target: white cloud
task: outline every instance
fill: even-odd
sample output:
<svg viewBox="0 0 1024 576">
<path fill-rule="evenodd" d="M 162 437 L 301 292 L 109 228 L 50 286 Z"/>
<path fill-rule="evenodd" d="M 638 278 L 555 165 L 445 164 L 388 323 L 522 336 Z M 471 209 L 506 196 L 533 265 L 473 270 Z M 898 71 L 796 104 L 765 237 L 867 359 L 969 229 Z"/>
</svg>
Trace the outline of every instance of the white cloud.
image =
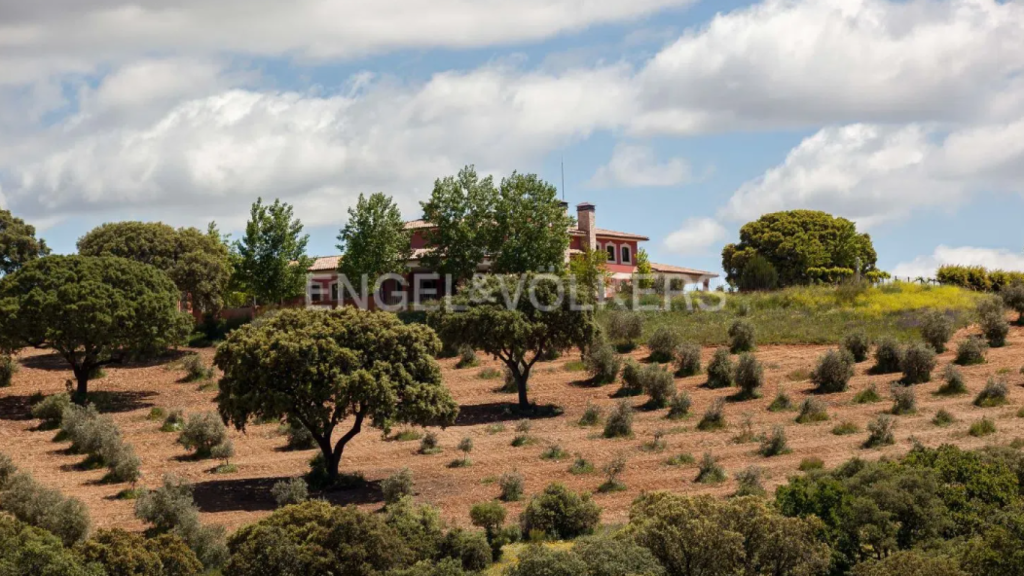
<svg viewBox="0 0 1024 576">
<path fill-rule="evenodd" d="M 1024 271 L 1024 252 L 1014 252 L 1004 249 L 981 248 L 975 247 L 952 247 L 939 245 L 931 255 L 919 256 L 910 261 L 897 264 L 891 272 L 895 277 L 924 278 L 933 278 L 937 269 L 943 265 L 950 265 L 983 266 L 990 269 L 996 269 L 1018 271 Z"/>
<path fill-rule="evenodd" d="M 673 232 L 665 239 L 664 244 L 667 249 L 675 254 L 686 255 L 704 254 L 712 247 L 720 243 L 726 238 L 728 233 L 724 226 L 712 218 L 688 218 L 679 229 Z"/>
<path fill-rule="evenodd" d="M 611 158 L 607 164 L 599 167 L 590 182 L 590 186 L 599 187 L 623 186 L 628 187 L 657 187 L 672 186 L 684 183 L 691 179 L 691 167 L 684 158 L 670 158 L 663 162 L 658 161 L 652 148 L 648 146 L 619 143 L 614 149 Z"/>
</svg>

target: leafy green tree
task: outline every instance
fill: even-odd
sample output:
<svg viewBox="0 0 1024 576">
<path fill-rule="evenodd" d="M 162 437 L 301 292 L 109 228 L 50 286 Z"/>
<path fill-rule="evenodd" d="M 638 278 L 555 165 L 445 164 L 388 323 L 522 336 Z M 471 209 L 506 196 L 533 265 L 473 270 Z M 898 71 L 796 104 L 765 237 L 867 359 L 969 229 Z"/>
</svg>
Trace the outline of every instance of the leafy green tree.
<svg viewBox="0 0 1024 576">
<path fill-rule="evenodd" d="M 77 383 L 76 402 L 85 403 L 89 378 L 102 366 L 153 353 L 181 343 L 189 333 L 192 322 L 188 316 L 178 311 L 178 290 L 167 275 L 155 267 L 117 257 L 49 256 L 28 263 L 20 270 L 0 280 L 0 335 L 11 348 L 31 346 L 52 348 L 70 364 Z"/>
<path fill-rule="evenodd" d="M 569 243 L 567 231 L 574 223 L 574 219 L 568 215 L 558 199 L 557 190 L 554 186 L 540 179 L 534 174 L 514 174 L 503 179 L 500 184 L 494 212 L 494 227 L 489 242 L 489 251 L 492 256 L 492 271 L 499 273 L 516 273 L 537 272 L 563 269 L 565 256 Z"/>
<path fill-rule="evenodd" d="M 367 198 L 360 194 L 357 205 L 348 209 L 349 220 L 340 231 L 338 249 L 344 253 L 340 265 L 340 271 L 356 286 L 360 286 L 360 278 L 365 274 L 369 280 L 369 286 L 373 287 L 380 277 L 387 274 L 403 274 L 411 254 L 410 233 L 404 229 L 404 223 L 400 210 L 391 198 L 381 193 L 374 193 Z"/>
<path fill-rule="evenodd" d="M 162 535 L 154 539 L 147 539 L 141 535 L 117 529 L 99 531 L 86 541 L 76 547 L 77 554 L 88 563 L 97 563 L 103 566 L 108 576 L 198 576 L 204 569 L 195 555 L 179 537 L 169 534 Z"/>
<path fill-rule="evenodd" d="M 228 248 L 223 242 L 214 222 L 210 224 L 206 233 L 192 227 L 176 229 L 159 222 L 154 223 L 127 221 L 104 224 L 90 231 L 78 241 L 79 254 L 85 256 L 111 256 L 125 258 L 157 267 L 167 273 L 181 292 L 187 295 L 193 308 L 198 311 L 209 313 L 214 312 L 223 306 L 223 297 L 232 272 Z"/>
<path fill-rule="evenodd" d="M 45 576 L 107 576 L 101 565 L 87 564 L 69 549 L 64 547 L 60 539 L 48 532 L 39 528 L 32 527 L 7 515 L 0 514 L 0 574 L 13 576 L 20 575 Z"/>
<path fill-rule="evenodd" d="M 653 269 L 649 259 L 649 256 L 645 249 L 642 248 L 637 251 L 635 262 L 636 260 L 636 274 L 641 277 L 648 276 L 653 274 Z M 656 281 L 653 279 L 641 279 L 639 283 L 640 289 L 651 289 Z"/>
<path fill-rule="evenodd" d="M 877 255 L 868 234 L 857 233 L 855 223 L 840 217 L 834 217 L 824 212 L 807 210 L 795 210 L 766 214 L 757 220 L 746 224 L 740 230 L 740 243 L 727 245 L 722 251 L 723 267 L 730 285 L 740 286 L 747 265 L 758 255 L 767 260 L 777 272 L 779 286 L 785 286 L 809 283 L 812 279 L 809 268 L 840 268 L 862 273 L 875 270 Z"/>
<path fill-rule="evenodd" d="M 345 446 L 367 424 L 386 430 L 395 423 L 452 424 L 457 414 L 457 406 L 442 381 L 440 369 L 433 356 L 440 350 L 440 343 L 433 331 L 422 325 L 405 325 L 393 315 L 346 307 L 333 311 L 289 310 L 233 331 L 217 351 L 214 363 L 224 371 L 217 400 L 222 418 L 242 431 L 251 420 L 287 419 L 308 429 L 322 452 L 330 481 L 335 480 Z M 332 445 L 333 430 L 351 417 L 351 427 Z"/>
<path fill-rule="evenodd" d="M 259 304 L 280 303 L 289 298 L 300 296 L 305 292 L 307 270 L 312 261 L 305 253 L 309 236 L 302 234 L 303 228 L 301 221 L 293 216 L 293 207 L 276 199 L 272 205 L 264 205 L 260 197 L 252 206 L 244 237 L 234 244 L 237 278 L 235 282 L 237 286 L 254 297 Z"/>
<path fill-rule="evenodd" d="M 573 347 L 586 350 L 597 334 L 593 310 L 574 310 L 572 300 L 559 281 L 532 274 L 519 276 L 493 275 L 482 278 L 469 289 L 454 299 L 455 306 L 465 307 L 464 311 L 456 312 L 446 307 L 431 314 L 430 324 L 437 327 L 443 339 L 454 347 L 468 346 L 491 355 L 506 365 L 516 385 L 521 409 L 531 410 L 527 389 L 531 368 L 551 351 L 563 352 Z M 581 292 L 577 303 L 593 302 Z"/>
<path fill-rule="evenodd" d="M 607 252 L 603 250 L 585 250 L 583 254 L 573 257 L 569 263 L 569 273 L 575 280 L 577 288 L 581 292 L 585 291 L 588 295 L 597 293 L 601 286 L 606 286 L 611 274 L 607 270 Z"/>
<path fill-rule="evenodd" d="M 426 231 L 426 240 L 433 249 L 425 254 L 422 260 L 424 265 L 442 275 L 450 274 L 456 284 L 470 279 L 486 256 L 495 227 L 494 210 L 498 193 L 490 176 L 479 178 L 473 165 L 462 168 L 457 175 L 435 180 L 433 191 L 429 201 L 421 203 L 425 220 L 435 226 Z"/>
<path fill-rule="evenodd" d="M 48 255 L 50 251 L 43 239 L 37 239 L 35 228 L 16 217 L 9 211 L 0 209 L 0 276 L 11 273 L 19 269 L 27 262 Z"/>
</svg>

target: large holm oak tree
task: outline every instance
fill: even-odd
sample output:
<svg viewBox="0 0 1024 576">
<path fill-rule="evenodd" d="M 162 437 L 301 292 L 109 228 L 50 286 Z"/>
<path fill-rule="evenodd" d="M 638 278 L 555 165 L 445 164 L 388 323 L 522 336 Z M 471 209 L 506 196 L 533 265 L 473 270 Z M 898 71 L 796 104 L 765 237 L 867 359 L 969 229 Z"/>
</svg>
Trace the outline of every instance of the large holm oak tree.
<svg viewBox="0 0 1024 576">
<path fill-rule="evenodd" d="M 430 327 L 404 324 L 393 314 L 346 307 L 334 311 L 285 309 L 232 332 L 216 353 L 215 364 L 224 371 L 217 400 L 222 419 L 243 431 L 252 418 L 263 419 L 283 418 L 307 428 L 322 451 L 330 481 L 336 480 L 344 448 L 367 424 L 387 431 L 393 424 L 447 425 L 454 422 L 459 409 L 443 383 L 440 368 L 433 356 L 440 351 L 440 342 Z M 335 430 L 347 421 L 351 424 L 339 439 L 333 440 Z"/>
<path fill-rule="evenodd" d="M 49 256 L 29 262 L 18 271 L 0 280 L 0 335 L 6 348 L 30 346 L 52 348 L 70 364 L 77 382 L 76 401 L 85 402 L 90 377 L 101 366 L 155 353 L 184 341 L 191 327 L 191 319 L 177 308 L 179 291 L 166 273 L 152 266 L 117 257 Z"/>
<path fill-rule="evenodd" d="M 593 305 L 593 296 L 586 286 L 578 286 L 574 297 L 561 278 L 531 274 L 520 275 L 495 275 L 479 278 L 472 286 L 454 299 L 452 307 L 444 307 L 432 313 L 429 322 L 438 329 L 444 341 L 455 347 L 468 346 L 492 355 L 507 366 L 517 386 L 520 410 L 531 411 L 527 386 L 532 367 L 546 354 L 553 351 L 562 352 L 574 347 L 586 350 L 598 334 L 593 311 L 573 305 Z"/>
<path fill-rule="evenodd" d="M 27 262 L 48 255 L 50 251 L 44 240 L 36 238 L 36 232 L 34 227 L 25 223 L 22 219 L 13 216 L 10 211 L 0 209 L 0 276 L 11 273 L 19 269 Z"/>
</svg>

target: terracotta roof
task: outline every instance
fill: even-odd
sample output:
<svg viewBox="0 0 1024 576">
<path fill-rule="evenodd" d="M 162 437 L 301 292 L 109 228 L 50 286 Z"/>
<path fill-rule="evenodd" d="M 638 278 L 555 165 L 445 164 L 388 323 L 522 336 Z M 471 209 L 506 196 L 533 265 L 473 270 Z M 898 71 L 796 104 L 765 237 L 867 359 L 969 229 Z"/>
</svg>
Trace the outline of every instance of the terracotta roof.
<svg viewBox="0 0 1024 576">
<path fill-rule="evenodd" d="M 719 275 L 713 272 L 656 263 L 651 263 L 652 272 L 666 274 L 673 274 L 686 275 L 696 277 L 704 277 L 717 278 Z"/>
<path fill-rule="evenodd" d="M 332 271 L 337 270 L 342 256 L 329 256 L 327 257 L 316 257 L 312 265 L 306 270 L 310 272 L 327 271 Z"/>
<path fill-rule="evenodd" d="M 432 228 L 433 224 L 422 219 L 404 222 L 404 228 L 407 230 L 423 229 L 428 228 Z"/>
<path fill-rule="evenodd" d="M 649 241 L 648 237 L 632 233 L 622 232 L 599 228 L 596 228 L 596 235 L 599 237 L 606 237 L 642 241 Z M 578 228 L 570 228 L 569 234 L 573 236 L 585 236 L 586 233 Z"/>
</svg>

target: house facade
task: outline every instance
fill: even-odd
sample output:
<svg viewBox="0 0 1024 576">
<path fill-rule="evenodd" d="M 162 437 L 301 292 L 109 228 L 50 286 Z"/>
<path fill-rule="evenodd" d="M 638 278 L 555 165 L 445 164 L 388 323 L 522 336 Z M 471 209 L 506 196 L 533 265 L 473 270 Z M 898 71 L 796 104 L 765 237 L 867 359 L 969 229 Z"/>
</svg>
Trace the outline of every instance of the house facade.
<svg viewBox="0 0 1024 576">
<path fill-rule="evenodd" d="M 611 290 L 621 283 L 630 281 L 636 272 L 636 258 L 641 242 L 649 241 L 648 237 L 638 234 L 604 229 L 597 226 L 595 205 L 585 202 L 577 205 L 577 224 L 566 232 L 570 237 L 565 261 L 588 250 L 603 250 L 608 256 L 606 266 L 611 278 Z M 373 308 L 377 300 L 386 305 L 396 305 L 402 302 L 420 301 L 443 296 L 446 290 L 444 279 L 422 265 L 422 257 L 431 249 L 427 233 L 434 226 L 423 220 L 405 222 L 405 228 L 410 232 L 412 253 L 407 265 L 408 270 L 404 277 L 388 279 L 383 282 L 376 297 L 368 297 L 365 302 L 355 302 L 360 306 Z M 338 271 L 341 256 L 317 257 L 307 272 L 306 306 L 311 307 L 337 307 L 345 297 L 345 303 L 352 303 L 351 295 L 354 291 L 360 294 L 361 286 L 346 287 Z M 717 273 L 651 262 L 652 272 L 681 279 L 684 284 L 699 284 L 707 291 L 711 279 L 718 277 Z M 491 263 L 486 259 L 478 265 L 478 272 L 487 273 Z"/>
</svg>

